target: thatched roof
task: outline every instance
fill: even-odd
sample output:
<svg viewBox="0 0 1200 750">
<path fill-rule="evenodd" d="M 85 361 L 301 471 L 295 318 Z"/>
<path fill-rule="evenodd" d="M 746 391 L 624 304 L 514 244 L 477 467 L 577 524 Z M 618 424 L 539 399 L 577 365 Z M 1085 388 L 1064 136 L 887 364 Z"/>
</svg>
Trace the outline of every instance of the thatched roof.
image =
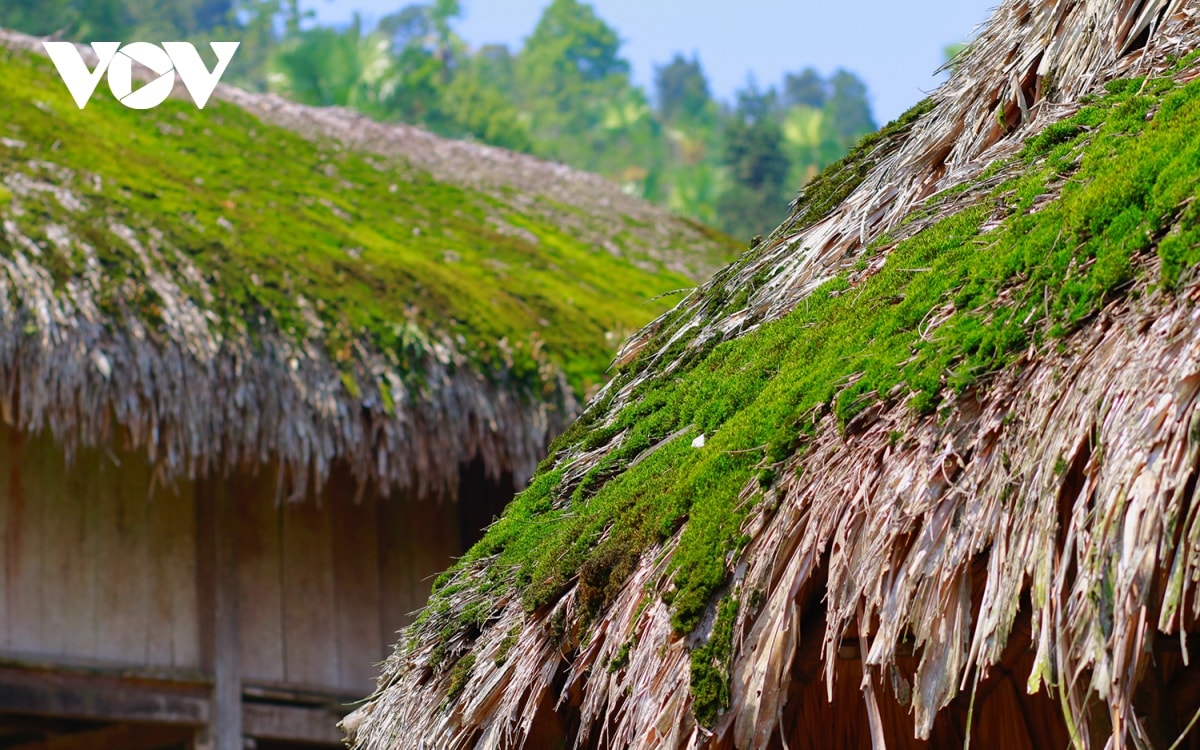
<svg viewBox="0 0 1200 750">
<path fill-rule="evenodd" d="M 146 452 L 164 480 L 279 462 L 281 493 L 298 496 L 322 484 L 334 462 L 347 462 L 360 482 L 431 495 L 454 491 L 460 463 L 481 456 L 490 475 L 508 472 L 523 485 L 549 439 L 576 414 L 578 402 L 601 384 L 614 346 L 668 303 L 647 301 L 703 278 L 729 250 L 727 240 L 624 194 L 615 184 L 550 163 L 474 144 L 446 141 L 410 127 L 376 123 L 344 110 L 311 108 L 222 86 L 203 112 L 183 98 L 145 113 L 124 110 L 101 87 L 86 110 L 78 111 L 34 38 L 0 30 L 0 389 L 5 420 L 29 430 L 50 429 L 67 448 L 123 441 Z"/>
<path fill-rule="evenodd" d="M 933 96 L 808 186 L 779 231 L 626 344 L 620 373 L 555 445 L 540 474 L 464 561 L 439 581 L 430 605 L 385 665 L 379 693 L 345 722 L 356 747 L 508 747 L 557 740 L 579 747 L 910 747 L 896 736 L 938 738 L 939 717 L 957 705 L 969 723 L 977 688 L 1000 675 L 1048 701 L 1075 747 L 1168 746 L 1189 721 L 1137 693 L 1155 680 L 1186 675 L 1153 694 L 1196 710 L 1187 663 L 1200 617 L 1200 533 L 1195 496 L 1200 469 L 1200 262 L 1196 196 L 1200 193 L 1200 9 L 1182 0 L 1007 1 Z M 1016 713 L 1006 730 L 1034 748 L 1050 742 Z M 824 713 L 801 700 L 813 680 L 835 707 Z M 862 668 L 846 687 L 846 651 Z M 1162 656 L 1162 641 L 1176 641 L 1176 657 Z"/>
</svg>

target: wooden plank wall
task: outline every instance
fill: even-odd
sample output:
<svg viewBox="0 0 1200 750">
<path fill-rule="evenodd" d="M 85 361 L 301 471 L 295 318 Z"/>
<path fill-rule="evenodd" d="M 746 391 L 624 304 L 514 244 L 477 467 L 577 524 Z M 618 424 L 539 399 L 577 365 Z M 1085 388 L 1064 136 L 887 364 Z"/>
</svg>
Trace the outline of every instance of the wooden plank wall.
<svg viewBox="0 0 1200 750">
<path fill-rule="evenodd" d="M 372 688 L 379 673 L 376 665 L 386 651 L 389 642 L 381 628 L 380 609 L 382 598 L 378 543 L 378 501 L 365 501 L 359 504 L 342 501 L 332 514 L 332 544 L 334 571 L 336 632 L 340 650 L 337 679 L 340 687 L 366 695 L 358 687 Z M 372 648 L 373 644 L 381 644 L 383 651 Z"/>
<path fill-rule="evenodd" d="M 463 554 L 456 503 L 411 502 L 394 500 L 381 503 L 379 510 L 379 541 L 381 560 L 381 628 L 384 640 L 389 646 L 385 653 L 397 642 L 396 631 L 410 623 L 428 598 L 434 578 L 451 564 L 453 556 Z"/>
<path fill-rule="evenodd" d="M 30 437 L 0 426 L 0 657 L 59 659 L 137 667 L 203 670 L 201 634 L 212 613 L 198 586 L 197 503 L 213 503 L 213 482 L 180 482 L 166 488 L 152 481 L 152 470 L 141 457 L 122 452 L 84 451 L 69 465 L 49 436 Z M 379 664 L 396 642 L 396 633 L 426 600 L 434 576 L 463 551 L 459 506 L 453 502 L 380 500 L 369 493 L 357 504 L 354 484 L 346 477 L 335 478 L 320 500 L 277 506 L 273 468 L 255 476 L 239 475 L 222 485 L 232 495 L 235 517 L 230 526 L 215 531 L 235 537 L 237 566 L 236 585 L 240 663 L 244 683 L 361 696 L 373 690 Z"/>
<path fill-rule="evenodd" d="M 66 659 L 163 668 L 199 669 L 198 610 L 195 587 L 194 487 L 188 482 L 152 489 L 151 470 L 143 459 L 121 452 L 82 451 L 68 467 L 63 454 L 48 436 L 25 436 L 10 428 L 0 426 L 0 541 L 0 652 L 12 656 L 60 656 Z"/>
<path fill-rule="evenodd" d="M 407 624 L 428 595 L 433 576 L 445 568 L 461 550 L 457 506 L 451 503 L 409 502 L 365 497 L 357 504 L 351 482 L 336 479 L 319 500 L 274 506 L 274 483 L 268 472 L 258 478 L 237 478 L 238 508 L 239 608 L 243 679 L 250 684 L 331 690 L 349 695 L 367 695 L 374 687 L 379 664 L 396 642 L 396 631 Z"/>
<path fill-rule="evenodd" d="M 239 642 L 242 655 L 242 673 L 245 680 L 280 684 L 284 682 L 283 606 L 281 548 L 282 514 L 271 499 L 273 491 L 272 483 L 262 478 L 239 477 L 233 480 L 233 489 L 237 507 L 238 605 L 240 628 Z"/>
</svg>

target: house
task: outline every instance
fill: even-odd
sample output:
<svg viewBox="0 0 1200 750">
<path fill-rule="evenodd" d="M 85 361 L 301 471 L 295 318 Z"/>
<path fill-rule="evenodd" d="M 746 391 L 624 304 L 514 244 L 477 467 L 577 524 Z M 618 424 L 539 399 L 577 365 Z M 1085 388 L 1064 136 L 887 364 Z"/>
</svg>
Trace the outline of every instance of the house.
<svg viewBox="0 0 1200 750">
<path fill-rule="evenodd" d="M 80 112 L 31 38 L 0 31 L 0 635 L 0 747 L 133 750 L 331 747 L 342 743 L 336 721 L 375 686 L 376 666 L 428 595 L 432 576 L 468 547 L 532 473 L 545 447 L 602 379 L 612 339 L 662 310 L 645 300 L 688 283 L 686 275 L 728 251 L 719 240 L 623 194 L 613 184 L 524 157 L 226 88 L 200 113 L 186 99 L 135 112 L 99 95 Z M 586 235 L 561 226 L 556 211 L 600 195 L 621 237 L 614 245 L 599 222 Z M 599 264 L 605 272 L 585 285 L 573 271 L 579 264 Z M 542 242 L 555 247 L 554 263 L 542 259 Z"/>
</svg>

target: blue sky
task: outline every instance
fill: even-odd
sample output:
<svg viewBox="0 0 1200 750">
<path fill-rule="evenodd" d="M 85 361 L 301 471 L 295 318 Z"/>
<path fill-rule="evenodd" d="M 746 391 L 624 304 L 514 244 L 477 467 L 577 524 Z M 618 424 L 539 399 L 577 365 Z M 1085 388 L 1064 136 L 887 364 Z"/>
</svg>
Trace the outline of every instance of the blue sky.
<svg viewBox="0 0 1200 750">
<path fill-rule="evenodd" d="M 632 63 L 636 82 L 649 87 L 655 65 L 668 61 L 675 52 L 698 53 L 716 95 L 727 101 L 752 73 L 762 86 L 778 83 L 785 72 L 812 66 L 826 74 L 840 66 L 859 74 L 870 87 L 876 118 L 881 124 L 897 116 L 938 84 L 933 72 L 940 65 L 944 46 L 967 37 L 975 26 L 986 19 L 998 0 L 923 0 L 917 4 L 890 0 L 649 0 L 591 0 L 601 17 L 620 32 L 624 43 L 622 52 Z M 465 15 L 456 30 L 473 46 L 501 41 L 515 47 L 531 32 L 547 0 L 464 0 Z M 347 21 L 356 10 L 368 20 L 377 20 L 413 0 L 305 0 L 304 5 L 315 10 L 321 22 L 337 24 Z"/>
</svg>

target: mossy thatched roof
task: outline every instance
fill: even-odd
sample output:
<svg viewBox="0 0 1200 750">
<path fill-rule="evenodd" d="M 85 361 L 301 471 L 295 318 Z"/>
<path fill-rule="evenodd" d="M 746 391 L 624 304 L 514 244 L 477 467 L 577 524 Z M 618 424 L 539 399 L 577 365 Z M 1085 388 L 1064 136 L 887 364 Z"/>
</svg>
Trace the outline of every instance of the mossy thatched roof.
<svg viewBox="0 0 1200 750">
<path fill-rule="evenodd" d="M 75 106 L 35 38 L 0 31 L 0 380 L 6 419 L 32 430 L 48 428 L 68 447 L 122 440 L 146 451 L 166 478 L 279 461 L 282 491 L 297 495 L 322 482 L 334 462 L 346 461 L 360 480 L 432 494 L 454 489 L 460 462 L 481 455 L 490 473 L 511 472 L 519 484 L 529 477 L 548 440 L 575 415 L 578 402 L 599 387 L 618 343 L 668 305 L 656 296 L 692 285 L 730 254 L 728 240 L 627 196 L 614 184 L 554 164 L 477 145 L 446 141 L 406 126 L 377 124 L 346 111 L 315 109 L 222 86 L 202 112 L 182 95 L 151 111 L 127 111 L 101 89 L 83 112 Z"/>
<path fill-rule="evenodd" d="M 1183 0 L 1007 0 L 937 92 L 808 186 L 779 230 L 626 344 L 618 374 L 551 449 L 533 482 L 460 564 L 439 579 L 431 602 L 386 663 L 379 693 L 344 723 L 357 748 L 409 747 L 414 736 L 436 747 L 511 747 L 546 738 L 581 747 L 881 747 L 892 731 L 929 739 L 948 705 L 974 706 L 973 686 L 1012 666 L 1010 646 L 1032 649 L 1031 668 L 1011 679 L 1031 692 L 1045 692 L 1076 748 L 1169 746 L 1173 698 L 1187 704 L 1186 691 L 1166 692 L 1153 712 L 1134 695 L 1163 661 L 1155 646 L 1166 636 L 1185 643 L 1200 621 L 1200 526 L 1195 499 L 1200 460 L 1200 8 Z M 855 703 L 814 715 L 792 699 L 814 678 L 828 697 Z M 862 685 L 839 686 L 841 648 L 852 641 Z M 1047 739 L 1012 715 L 1022 746 L 1047 746 Z"/>
</svg>

